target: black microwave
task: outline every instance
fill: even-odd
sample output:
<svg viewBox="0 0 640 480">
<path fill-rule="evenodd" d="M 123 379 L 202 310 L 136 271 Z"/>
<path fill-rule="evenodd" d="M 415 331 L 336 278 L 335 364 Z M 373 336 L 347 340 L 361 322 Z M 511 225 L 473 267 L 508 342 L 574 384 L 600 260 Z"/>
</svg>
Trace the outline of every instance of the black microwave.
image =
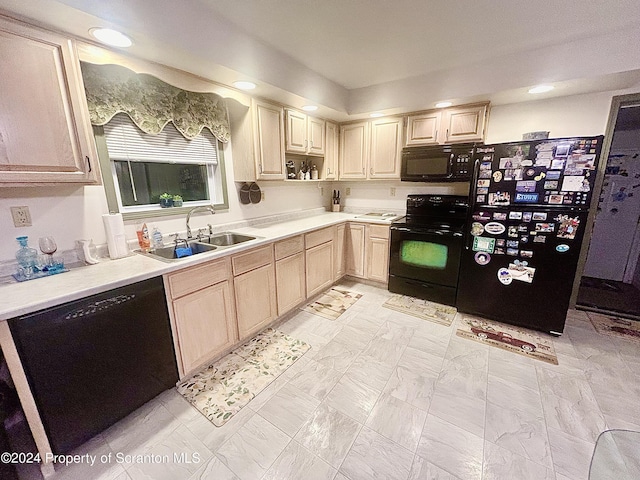
<svg viewBox="0 0 640 480">
<path fill-rule="evenodd" d="M 472 160 L 474 149 L 474 144 L 456 144 L 454 145 L 440 145 L 417 147 L 407 147 L 402 150 L 401 173 L 401 181 L 430 182 L 461 182 L 470 181 L 473 168 Z"/>
</svg>

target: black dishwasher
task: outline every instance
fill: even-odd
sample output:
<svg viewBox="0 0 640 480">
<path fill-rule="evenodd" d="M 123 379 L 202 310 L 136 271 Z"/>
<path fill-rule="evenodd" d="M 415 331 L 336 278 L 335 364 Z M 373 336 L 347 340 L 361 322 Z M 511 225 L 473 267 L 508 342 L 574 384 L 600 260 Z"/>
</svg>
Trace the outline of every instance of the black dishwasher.
<svg viewBox="0 0 640 480">
<path fill-rule="evenodd" d="M 66 454 L 130 413 L 166 389 L 175 386 L 178 376 L 173 344 L 162 279 L 157 277 L 31 314 L 9 320 L 9 325 L 28 380 L 53 451 L 57 454 Z"/>
</svg>

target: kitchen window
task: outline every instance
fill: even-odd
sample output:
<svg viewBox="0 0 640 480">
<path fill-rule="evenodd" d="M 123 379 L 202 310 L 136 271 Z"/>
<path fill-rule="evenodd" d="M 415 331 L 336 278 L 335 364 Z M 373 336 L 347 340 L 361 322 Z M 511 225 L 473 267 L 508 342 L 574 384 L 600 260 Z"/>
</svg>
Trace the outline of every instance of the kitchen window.
<svg viewBox="0 0 640 480">
<path fill-rule="evenodd" d="M 186 139 L 170 121 L 157 136 L 146 133 L 139 129 L 125 113 L 116 114 L 104 127 L 95 127 L 96 135 L 110 211 L 119 211 L 127 218 L 184 213 L 184 208 L 191 208 L 198 205 L 211 205 L 227 208 L 227 201 L 223 149 L 219 142 L 207 128 L 203 128 L 200 134 L 192 140 Z M 159 202 L 162 193 L 182 196 L 183 208 L 161 208 Z"/>
</svg>

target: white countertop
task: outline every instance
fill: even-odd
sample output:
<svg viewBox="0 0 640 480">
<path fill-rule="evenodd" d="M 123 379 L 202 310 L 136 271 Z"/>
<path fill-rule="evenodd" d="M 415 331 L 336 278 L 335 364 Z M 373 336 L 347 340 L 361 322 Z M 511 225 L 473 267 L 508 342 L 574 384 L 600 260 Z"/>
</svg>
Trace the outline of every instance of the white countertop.
<svg viewBox="0 0 640 480">
<path fill-rule="evenodd" d="M 127 257 L 115 260 L 106 259 L 95 265 L 72 269 L 66 273 L 18 283 L 7 284 L 0 286 L 0 321 L 23 315 L 126 285 L 188 267 L 302 233 L 348 221 L 383 224 L 389 225 L 392 221 L 361 218 L 356 218 L 359 214 L 337 213 L 326 213 L 295 220 L 235 229 L 231 231 L 257 237 L 257 239 L 231 247 L 195 255 L 176 262 L 165 262 L 135 253 Z"/>
</svg>

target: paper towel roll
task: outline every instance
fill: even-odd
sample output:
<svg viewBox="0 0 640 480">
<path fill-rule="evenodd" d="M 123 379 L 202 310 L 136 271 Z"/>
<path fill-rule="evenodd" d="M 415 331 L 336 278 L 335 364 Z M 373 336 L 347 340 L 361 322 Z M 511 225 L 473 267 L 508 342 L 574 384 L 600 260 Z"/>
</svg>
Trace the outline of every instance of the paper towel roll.
<svg viewBox="0 0 640 480">
<path fill-rule="evenodd" d="M 108 248 L 110 258 L 114 259 L 123 257 L 129 255 L 129 250 L 127 246 L 123 219 L 122 215 L 118 213 L 119 214 L 104 214 L 102 217 L 105 228 Z"/>
</svg>

